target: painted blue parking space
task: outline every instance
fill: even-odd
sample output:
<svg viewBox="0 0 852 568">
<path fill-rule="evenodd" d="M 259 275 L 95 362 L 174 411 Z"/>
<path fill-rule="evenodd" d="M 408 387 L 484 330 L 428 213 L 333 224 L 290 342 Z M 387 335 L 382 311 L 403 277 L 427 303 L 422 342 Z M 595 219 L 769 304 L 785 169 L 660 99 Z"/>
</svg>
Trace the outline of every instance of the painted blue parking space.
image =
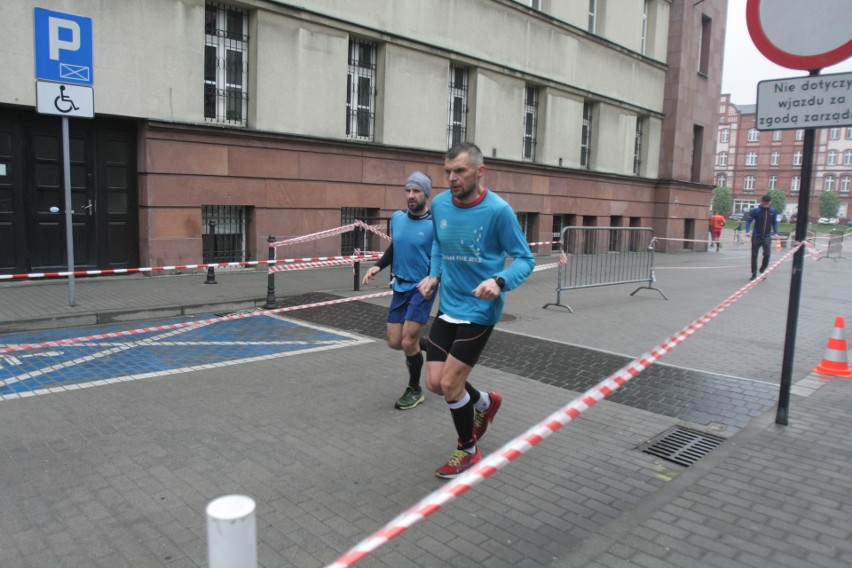
<svg viewBox="0 0 852 568">
<path fill-rule="evenodd" d="M 31 345 L 82 337 L 96 337 L 88 341 L 0 354 L 0 398 L 6 399 L 88 387 L 239 364 L 355 345 L 373 340 L 271 314 L 263 314 L 236 319 L 202 317 L 184 318 L 153 322 L 141 322 L 4 335 L 0 336 L 0 346 Z M 129 333 L 118 337 L 96 338 L 117 332 Z M 193 321 L 199 324 L 183 327 L 170 326 Z"/>
</svg>

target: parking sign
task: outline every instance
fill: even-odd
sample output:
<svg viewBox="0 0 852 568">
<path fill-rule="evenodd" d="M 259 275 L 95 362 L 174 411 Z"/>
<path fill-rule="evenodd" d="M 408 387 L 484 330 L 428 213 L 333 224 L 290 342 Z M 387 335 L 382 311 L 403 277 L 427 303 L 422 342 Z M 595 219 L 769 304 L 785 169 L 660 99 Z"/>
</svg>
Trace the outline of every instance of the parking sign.
<svg viewBox="0 0 852 568">
<path fill-rule="evenodd" d="M 36 78 L 41 80 L 88 85 L 93 85 L 93 59 L 92 22 L 91 18 L 34 7 L 34 27 Z"/>
</svg>

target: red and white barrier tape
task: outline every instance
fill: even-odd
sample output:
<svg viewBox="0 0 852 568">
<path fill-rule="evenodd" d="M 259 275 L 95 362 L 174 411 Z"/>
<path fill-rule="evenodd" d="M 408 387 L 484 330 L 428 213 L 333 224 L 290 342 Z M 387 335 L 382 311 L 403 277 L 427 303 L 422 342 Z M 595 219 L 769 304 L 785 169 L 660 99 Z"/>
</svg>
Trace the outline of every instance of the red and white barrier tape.
<svg viewBox="0 0 852 568">
<path fill-rule="evenodd" d="M 276 247 L 299 243 L 307 242 L 337 235 L 351 231 L 358 227 L 368 230 L 376 234 L 385 239 L 390 240 L 390 237 L 381 232 L 380 230 L 367 224 L 360 220 L 355 220 L 353 223 L 332 229 L 311 234 L 305 235 L 281 241 L 277 241 L 269 244 L 270 247 Z"/>
<path fill-rule="evenodd" d="M 369 253 L 354 257 L 350 256 L 326 257 L 318 257 L 308 262 L 301 262 L 293 264 L 284 264 L 270 265 L 267 272 L 269 273 L 316 268 L 345 265 L 367 260 L 377 260 L 381 258 L 382 253 Z"/>
<path fill-rule="evenodd" d="M 485 458 L 469 470 L 430 494 L 354 547 L 326 568 L 345 568 L 350 567 L 375 550 L 465 493 L 515 460 L 631 380 L 721 313 L 794 253 L 795 248 L 777 261 L 759 278 L 750 282 L 716 307 L 649 351 L 629 363 L 572 401 Z"/>
</svg>

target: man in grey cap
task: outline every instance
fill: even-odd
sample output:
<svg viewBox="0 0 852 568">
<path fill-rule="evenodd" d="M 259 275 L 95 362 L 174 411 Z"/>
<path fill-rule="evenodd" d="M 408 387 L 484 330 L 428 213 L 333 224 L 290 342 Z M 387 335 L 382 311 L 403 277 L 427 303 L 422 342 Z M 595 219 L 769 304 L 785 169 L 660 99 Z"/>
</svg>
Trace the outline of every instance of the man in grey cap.
<svg viewBox="0 0 852 568">
<path fill-rule="evenodd" d="M 404 351 L 409 376 L 408 383 L 403 395 L 395 404 L 396 409 L 405 410 L 413 408 L 424 401 L 420 380 L 424 359 L 421 347 L 421 339 L 424 326 L 428 322 L 435 296 L 426 299 L 417 289 L 418 283 L 429 274 L 431 252 L 433 241 L 433 226 L 431 213 L 427 204 L 432 188 L 431 178 L 423 172 L 416 171 L 408 177 L 404 188 L 408 206 L 407 211 L 395 211 L 391 218 L 391 228 L 392 242 L 378 262 L 368 270 L 363 279 L 363 284 L 367 284 L 385 267 L 391 265 L 393 277 L 392 283 L 393 295 L 387 317 L 387 343 L 390 348 Z"/>
</svg>

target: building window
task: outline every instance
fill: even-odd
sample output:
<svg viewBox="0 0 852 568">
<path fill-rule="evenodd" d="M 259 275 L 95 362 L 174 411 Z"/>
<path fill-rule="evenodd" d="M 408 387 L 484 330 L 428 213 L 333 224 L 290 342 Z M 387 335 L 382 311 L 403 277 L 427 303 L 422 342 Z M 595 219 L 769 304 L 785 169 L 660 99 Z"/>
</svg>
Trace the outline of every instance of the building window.
<svg viewBox="0 0 852 568">
<path fill-rule="evenodd" d="M 718 156 L 718 165 L 721 166 L 727 166 L 728 157 L 728 153 L 726 152 L 720 152 Z"/>
<path fill-rule="evenodd" d="M 242 262 L 247 260 L 246 243 L 246 208 L 242 206 L 220 205 L 203 205 L 202 210 L 202 257 L 206 263 Z M 211 228 L 210 221 L 214 221 Z"/>
<path fill-rule="evenodd" d="M 717 176 L 717 184 L 716 182 L 717 187 L 727 187 L 727 180 L 726 175 L 722 174 L 721 174 Z"/>
<path fill-rule="evenodd" d="M 468 95 L 468 68 L 451 63 L 450 68 L 449 82 L 448 127 L 448 148 L 466 140 L 467 93 Z"/>
<path fill-rule="evenodd" d="M 768 189 L 777 189 L 777 185 L 778 177 L 774 175 L 770 176 L 769 175 L 768 184 Z"/>
<path fill-rule="evenodd" d="M 589 0 L 588 26 L 587 30 L 592 33 L 597 33 L 597 23 L 599 12 L 599 0 Z"/>
<path fill-rule="evenodd" d="M 351 138 L 369 140 L 373 140 L 374 136 L 373 130 L 375 115 L 375 92 L 376 58 L 377 46 L 373 43 L 358 39 L 352 38 L 349 42 L 346 113 L 346 137 Z"/>
<path fill-rule="evenodd" d="M 852 178 L 848 175 L 843 175 L 840 180 L 840 193 L 850 193 L 850 184 L 852 184 Z"/>
<path fill-rule="evenodd" d="M 833 191 L 835 184 L 835 180 L 834 176 L 825 176 L 823 183 L 823 191 Z"/>
<path fill-rule="evenodd" d="M 845 133 L 845 138 L 848 140 L 852 139 L 852 127 L 847 127 Z"/>
<path fill-rule="evenodd" d="M 758 153 L 756 152 L 748 152 L 746 155 L 745 165 L 748 166 L 756 166 L 757 164 L 757 159 Z"/>
<path fill-rule="evenodd" d="M 644 0 L 641 27 L 641 46 L 640 53 L 643 55 L 647 55 L 648 26 L 648 16 L 649 0 Z"/>
<path fill-rule="evenodd" d="M 583 116 L 581 133 L 580 156 L 580 165 L 584 168 L 590 168 L 592 133 L 592 103 L 589 101 L 585 101 L 583 107 Z"/>
<path fill-rule="evenodd" d="M 205 8 L 204 101 L 204 119 L 212 122 L 245 126 L 247 114 L 248 34 L 248 14 L 245 10 L 208 1 Z"/>
<path fill-rule="evenodd" d="M 728 143 L 730 139 L 730 129 L 728 128 L 724 128 L 720 130 L 719 142 L 722 143 Z"/>
<path fill-rule="evenodd" d="M 634 139 L 634 148 L 633 171 L 634 175 L 641 175 L 643 143 L 643 132 L 645 121 L 642 117 L 637 116 L 636 121 L 636 127 Z"/>
<path fill-rule="evenodd" d="M 537 120 L 539 93 L 539 88 L 528 84 L 525 89 L 525 95 L 523 127 L 524 128 L 522 154 L 523 159 L 532 161 L 535 160 Z"/>
<path fill-rule="evenodd" d="M 341 255 L 352 255 L 356 249 L 363 251 L 368 250 L 377 250 L 370 245 L 371 236 L 369 231 L 349 231 L 341 235 Z M 351 225 L 356 219 L 361 220 L 369 224 L 380 218 L 378 209 L 355 207 L 343 207 L 341 210 L 341 226 Z"/>
<path fill-rule="evenodd" d="M 535 221 L 537 216 L 535 213 L 523 212 L 516 212 L 516 217 L 528 243 L 535 241 L 534 234 Z"/>
<path fill-rule="evenodd" d="M 804 130 L 800 129 L 799 129 L 795 131 L 795 140 L 798 141 L 802 141 L 804 137 Z"/>
<path fill-rule="evenodd" d="M 775 151 L 771 153 L 770 158 L 770 165 L 773 166 L 778 166 L 780 161 L 780 152 Z"/>
<path fill-rule="evenodd" d="M 840 129 L 836 127 L 830 129 L 829 134 L 829 139 L 832 140 L 839 140 L 840 138 Z"/>
<path fill-rule="evenodd" d="M 746 191 L 754 191 L 755 185 L 755 176 L 750 175 L 744 177 L 744 184 L 743 189 Z"/>
<path fill-rule="evenodd" d="M 800 177 L 798 176 L 794 176 L 791 178 L 791 182 L 790 189 L 791 187 L 791 192 L 797 192 L 799 191 L 800 183 Z"/>
<path fill-rule="evenodd" d="M 698 125 L 694 125 L 693 130 L 692 158 L 691 171 L 691 182 L 700 182 L 701 178 L 701 171 L 703 151 L 703 138 L 704 130 L 703 126 Z"/>
<path fill-rule="evenodd" d="M 829 150 L 827 154 L 826 165 L 831 166 L 837 165 L 838 159 L 838 150 Z"/>
<path fill-rule="evenodd" d="M 777 131 L 773 131 L 773 135 L 772 140 L 776 142 L 781 141 L 783 132 L 780 130 L 775 130 Z"/>
<path fill-rule="evenodd" d="M 843 156 L 843 164 L 846 165 L 852 165 L 852 150 L 845 150 Z"/>
<path fill-rule="evenodd" d="M 541 10 L 541 0 L 515 0 L 518 2 L 535 10 Z"/>
<path fill-rule="evenodd" d="M 760 140 L 760 133 L 757 129 L 753 128 L 748 129 L 747 137 L 747 141 L 750 142 L 759 142 Z"/>
<path fill-rule="evenodd" d="M 702 15 L 700 39 L 699 73 L 705 76 L 709 74 L 710 50 L 712 33 L 712 19 L 706 15 Z"/>
<path fill-rule="evenodd" d="M 800 151 L 798 151 L 794 153 L 793 160 L 793 165 L 796 166 L 800 166 L 802 165 L 803 153 Z"/>
</svg>

